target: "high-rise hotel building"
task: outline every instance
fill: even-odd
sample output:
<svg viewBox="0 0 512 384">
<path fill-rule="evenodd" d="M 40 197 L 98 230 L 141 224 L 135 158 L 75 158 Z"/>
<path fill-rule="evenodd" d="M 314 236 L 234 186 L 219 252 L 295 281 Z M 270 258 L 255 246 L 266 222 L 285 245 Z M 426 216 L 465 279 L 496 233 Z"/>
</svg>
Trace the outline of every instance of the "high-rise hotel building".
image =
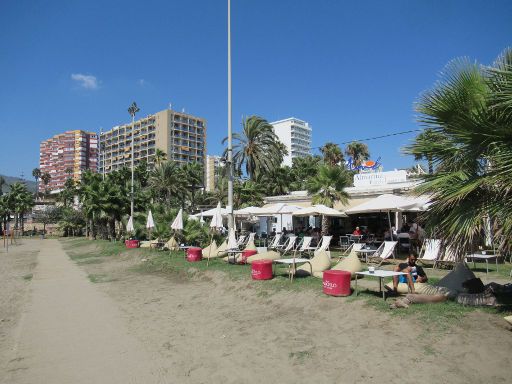
<svg viewBox="0 0 512 384">
<path fill-rule="evenodd" d="M 292 166 L 292 159 L 296 157 L 304 157 L 311 154 L 311 149 L 312 127 L 306 122 L 296 118 L 291 117 L 286 119 L 270 123 L 274 127 L 274 131 L 278 138 L 286 147 L 288 151 L 288 155 L 284 157 L 282 165 Z"/>
<path fill-rule="evenodd" d="M 59 190 L 63 188 L 67 178 L 72 177 L 76 182 L 80 181 L 82 173 L 88 169 L 97 172 L 98 140 L 96 133 L 79 130 L 72 130 L 57 135 L 40 143 L 40 160 L 39 165 L 41 173 L 50 173 L 51 179 L 46 187 L 43 183 L 39 183 L 39 191 L 42 192 L 46 189 L 49 191 Z"/>
<path fill-rule="evenodd" d="M 157 148 L 161 150 L 167 155 L 167 160 L 173 160 L 179 163 L 198 162 L 205 166 L 206 158 L 206 120 L 183 112 L 179 112 L 167 109 L 134 121 L 134 166 L 144 161 L 152 168 Z M 100 133 L 100 152 L 99 173 L 107 173 L 125 167 L 131 167 L 132 123 L 113 127 L 110 131 Z"/>
</svg>

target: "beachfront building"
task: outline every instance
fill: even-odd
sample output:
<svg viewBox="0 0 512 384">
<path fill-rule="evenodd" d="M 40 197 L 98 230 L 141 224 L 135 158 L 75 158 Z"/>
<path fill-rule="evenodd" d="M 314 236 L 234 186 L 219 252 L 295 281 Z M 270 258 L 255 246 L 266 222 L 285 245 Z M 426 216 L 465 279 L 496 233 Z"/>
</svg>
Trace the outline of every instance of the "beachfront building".
<svg viewBox="0 0 512 384">
<path fill-rule="evenodd" d="M 205 185 L 206 191 L 213 192 L 216 187 L 219 175 L 220 169 L 224 165 L 221 161 L 221 156 L 207 155 L 206 161 L 205 176 L 205 181 L 206 179 Z"/>
<path fill-rule="evenodd" d="M 421 181 L 421 179 L 415 178 L 411 178 L 407 171 L 403 170 L 393 170 L 395 171 L 359 173 L 354 175 L 353 186 L 345 189 L 349 196 L 348 204 L 343 205 L 338 201 L 333 207 L 338 210 L 344 211 L 362 204 L 383 194 L 406 195 L 410 193 Z M 274 215 L 269 226 L 266 218 L 260 218 L 258 225 L 255 227 L 258 233 L 274 230 L 280 232 L 284 226 L 287 230 L 292 230 L 294 221 L 299 220 L 304 221 L 303 225 L 309 225 L 319 227 L 321 226 L 321 217 L 302 219 L 293 218 L 291 214 L 284 214 L 282 215 Z M 284 203 L 304 207 L 308 207 L 312 205 L 312 197 L 305 191 L 295 191 L 286 195 L 266 197 L 264 207 L 279 203 Z M 338 227 L 351 233 L 354 225 L 366 225 L 369 220 L 376 220 L 377 214 L 371 215 L 366 215 L 352 215 L 347 218 L 337 218 L 333 219 Z M 392 222 L 398 229 L 402 226 L 404 219 L 403 214 L 396 212 L 392 214 Z M 382 213 L 380 219 L 386 220 L 387 216 Z M 383 222 L 384 227 L 387 222 Z"/>
<path fill-rule="evenodd" d="M 44 192 L 46 189 L 48 192 L 61 190 L 64 186 L 65 182 L 69 177 L 73 178 L 75 182 L 79 182 L 84 171 L 88 169 L 96 173 L 97 169 L 98 149 L 98 139 L 96 133 L 79 130 L 70 130 L 52 137 L 40 143 L 40 156 L 39 167 L 42 174 L 49 173 L 51 178 L 47 186 L 40 182 L 39 185 L 39 192 Z"/>
<path fill-rule="evenodd" d="M 137 120 L 134 125 L 134 164 L 137 165 L 142 162 L 147 163 L 148 167 L 153 167 L 156 150 L 160 149 L 167 155 L 167 159 L 182 163 L 197 162 L 205 166 L 206 160 L 206 120 L 202 118 L 185 113 L 167 109 Z M 114 127 L 108 131 L 100 133 L 100 146 L 101 150 L 99 163 L 100 173 L 109 173 L 123 167 L 131 167 L 132 124 L 128 123 Z"/>
<path fill-rule="evenodd" d="M 278 138 L 286 147 L 288 151 L 288 155 L 284 157 L 282 165 L 292 166 L 292 159 L 298 157 L 304 157 L 311 154 L 311 149 L 312 127 L 306 122 L 296 118 L 292 117 L 286 119 L 277 121 L 270 123 L 274 128 L 274 131 Z"/>
</svg>

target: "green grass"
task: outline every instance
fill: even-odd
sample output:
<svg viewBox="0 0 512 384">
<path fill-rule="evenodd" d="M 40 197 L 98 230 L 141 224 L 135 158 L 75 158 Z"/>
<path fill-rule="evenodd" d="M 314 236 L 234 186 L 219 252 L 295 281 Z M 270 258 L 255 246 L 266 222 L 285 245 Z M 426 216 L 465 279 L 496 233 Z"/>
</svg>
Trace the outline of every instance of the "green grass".
<svg viewBox="0 0 512 384">
<path fill-rule="evenodd" d="M 89 274 L 88 276 L 89 280 L 93 283 L 103 283 L 115 281 L 115 279 L 108 275 L 104 274 Z"/>
<path fill-rule="evenodd" d="M 25 280 L 28 281 L 32 280 L 33 276 L 33 274 L 31 273 L 29 274 L 27 274 L 21 277 Z"/>
<path fill-rule="evenodd" d="M 282 291 L 289 291 L 293 292 L 306 291 L 322 295 L 322 280 L 314 277 L 303 278 L 299 277 L 290 282 L 286 273 L 286 268 L 276 269 L 276 276 L 271 280 L 263 281 L 251 280 L 251 265 L 231 265 L 219 259 L 211 259 L 208 267 L 206 260 L 193 263 L 186 261 L 183 251 L 173 252 L 144 249 L 126 249 L 123 243 L 113 243 L 101 240 L 93 241 L 81 238 L 61 240 L 71 258 L 81 264 L 88 264 L 99 263 L 107 257 L 114 257 L 122 253 L 130 253 L 140 258 L 141 263 L 129 269 L 132 272 L 154 274 L 160 274 L 180 279 L 185 282 L 193 278 L 208 279 L 207 271 L 218 271 L 224 273 L 229 280 L 236 281 L 244 281 L 248 287 L 254 289 L 258 297 L 267 298 Z M 465 307 L 452 301 L 434 304 L 412 305 L 407 309 L 401 309 L 389 310 L 389 304 L 393 303 L 393 298 L 388 298 L 385 302 L 375 288 L 367 290 L 360 286 L 359 296 L 352 295 L 346 298 L 333 298 L 337 300 L 349 302 L 362 301 L 374 309 L 385 312 L 396 318 L 404 318 L 417 319 L 424 325 L 420 331 L 424 333 L 437 332 L 443 334 L 449 326 L 459 324 L 468 313 L 475 311 L 483 311 L 490 314 L 505 316 L 512 313 L 512 302 L 503 302 L 503 298 L 498 298 L 504 305 L 494 308 Z M 427 269 L 430 284 L 437 282 L 445 273 L 438 270 L 434 271 Z M 511 264 L 499 264 L 499 273 L 492 272 L 496 277 L 509 274 Z M 92 282 L 99 283 L 113 280 L 107 275 L 90 275 L 89 278 Z M 428 355 L 436 351 L 423 351 Z M 337 254 L 333 253 L 333 259 L 337 258 Z M 377 281 L 374 287 L 378 287 Z"/>
</svg>

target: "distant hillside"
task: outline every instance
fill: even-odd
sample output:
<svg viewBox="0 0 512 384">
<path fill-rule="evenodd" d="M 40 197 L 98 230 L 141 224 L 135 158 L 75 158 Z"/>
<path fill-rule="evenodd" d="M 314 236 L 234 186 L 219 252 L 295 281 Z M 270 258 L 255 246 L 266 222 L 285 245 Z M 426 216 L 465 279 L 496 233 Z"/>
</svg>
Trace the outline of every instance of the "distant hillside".
<svg viewBox="0 0 512 384">
<path fill-rule="evenodd" d="M 31 192 L 35 193 L 36 189 L 36 184 L 35 180 L 24 180 L 18 177 L 13 177 L 4 175 L 0 175 L 2 177 L 5 179 L 6 183 L 7 184 L 3 185 L 2 190 L 4 193 L 9 192 L 10 188 L 8 187 L 12 184 L 16 182 L 23 182 L 27 185 L 27 189 Z"/>
</svg>

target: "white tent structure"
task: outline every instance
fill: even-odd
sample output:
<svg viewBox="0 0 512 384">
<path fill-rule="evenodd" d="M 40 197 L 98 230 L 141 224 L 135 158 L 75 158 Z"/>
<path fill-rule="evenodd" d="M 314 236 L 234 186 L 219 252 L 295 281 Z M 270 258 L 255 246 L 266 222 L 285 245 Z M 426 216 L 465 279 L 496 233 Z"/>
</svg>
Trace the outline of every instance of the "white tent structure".
<svg viewBox="0 0 512 384">
<path fill-rule="evenodd" d="M 384 194 L 367 201 L 359 205 L 346 210 L 345 213 L 348 214 L 366 213 L 375 212 L 384 212 L 417 211 L 423 211 L 427 209 L 428 201 L 428 197 L 412 197 L 388 194 Z"/>
<path fill-rule="evenodd" d="M 392 234 L 392 228 L 390 214 L 392 212 L 399 212 L 410 211 L 417 212 L 426 210 L 428 206 L 428 198 L 423 196 L 421 197 L 413 197 L 388 194 L 384 194 L 377 197 L 345 211 L 346 214 L 368 213 L 375 212 L 387 212 L 390 231 Z"/>
</svg>

